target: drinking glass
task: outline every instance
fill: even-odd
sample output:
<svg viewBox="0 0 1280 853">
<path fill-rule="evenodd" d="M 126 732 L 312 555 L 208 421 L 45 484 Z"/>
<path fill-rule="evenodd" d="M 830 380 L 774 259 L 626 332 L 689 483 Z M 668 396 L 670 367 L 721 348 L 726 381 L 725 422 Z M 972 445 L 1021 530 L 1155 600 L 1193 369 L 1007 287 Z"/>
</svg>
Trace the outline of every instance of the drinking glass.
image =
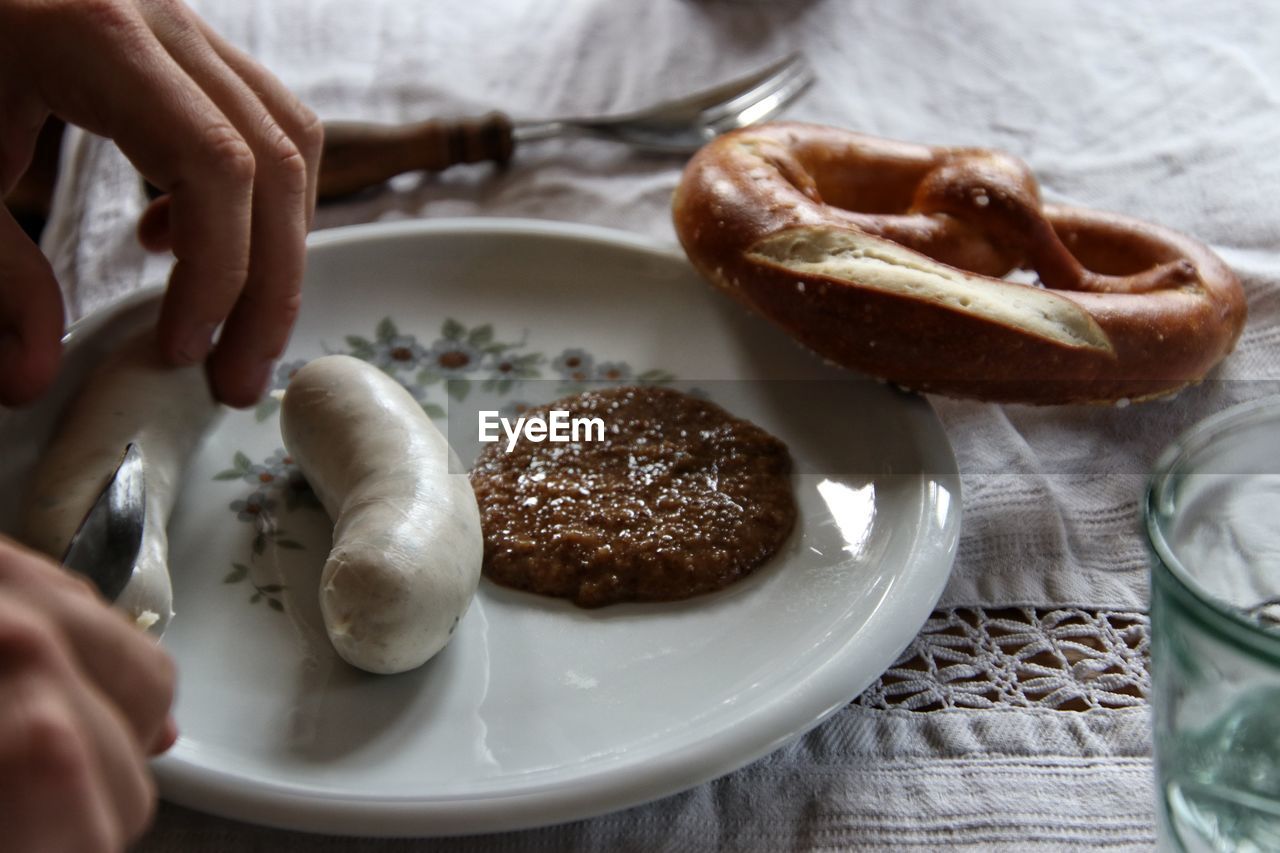
<svg viewBox="0 0 1280 853">
<path fill-rule="evenodd" d="M 1183 435 L 1159 458 L 1147 488 L 1143 522 L 1152 552 L 1151 601 L 1154 742 L 1161 844 L 1167 850 L 1280 851 L 1280 397 L 1240 405 L 1202 421 Z"/>
</svg>

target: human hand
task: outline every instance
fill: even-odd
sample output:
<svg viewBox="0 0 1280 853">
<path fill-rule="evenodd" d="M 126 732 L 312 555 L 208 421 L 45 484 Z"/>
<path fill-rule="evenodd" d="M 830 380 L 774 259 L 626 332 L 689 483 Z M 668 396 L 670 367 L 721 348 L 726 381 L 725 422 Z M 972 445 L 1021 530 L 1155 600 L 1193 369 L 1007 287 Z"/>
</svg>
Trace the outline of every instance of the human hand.
<svg viewBox="0 0 1280 853">
<path fill-rule="evenodd" d="M 12 187 L 30 162 L 37 133 L 50 113 L 114 141 L 145 178 L 165 193 L 146 209 L 137 229 L 142 243 L 151 250 L 171 249 L 177 260 L 161 308 L 158 339 L 165 358 L 178 365 L 207 361 L 214 396 L 233 406 L 251 406 L 267 386 L 273 362 L 283 351 L 299 307 L 305 238 L 314 210 L 323 129 L 314 114 L 258 63 L 224 41 L 179 0 L 0 0 L 0 197 Z M 6 210 L 0 207 L 0 404 L 29 403 L 50 385 L 58 367 L 63 320 L 62 297 L 47 261 Z M 215 348 L 211 340 L 219 324 L 224 323 Z"/>
<path fill-rule="evenodd" d="M 109 608 L 88 582 L 0 536 L 0 825 L 5 849 L 39 851 L 116 851 L 137 838 L 153 819 L 156 788 L 145 763 L 148 756 L 165 751 L 177 737 L 169 712 L 175 675 L 171 659 L 121 612 Z"/>
</svg>

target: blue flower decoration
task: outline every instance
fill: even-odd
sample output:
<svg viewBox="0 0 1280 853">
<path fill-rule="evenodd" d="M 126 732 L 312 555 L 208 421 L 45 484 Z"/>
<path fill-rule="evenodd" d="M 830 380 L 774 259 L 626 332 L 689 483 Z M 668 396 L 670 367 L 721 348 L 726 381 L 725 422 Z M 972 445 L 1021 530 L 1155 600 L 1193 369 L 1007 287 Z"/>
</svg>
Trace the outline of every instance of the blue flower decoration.
<svg viewBox="0 0 1280 853">
<path fill-rule="evenodd" d="M 427 401 L 430 393 L 428 388 L 419 382 L 406 381 L 401 382 L 402 387 L 408 392 L 420 406 Z"/>
<path fill-rule="evenodd" d="M 266 520 L 276 505 L 276 501 L 268 497 L 264 492 L 256 491 L 246 498 L 232 501 L 228 507 L 237 514 L 237 519 L 243 522 L 252 523 Z"/>
<path fill-rule="evenodd" d="M 304 359 L 297 359 L 286 362 L 282 362 L 277 365 L 270 390 L 279 390 L 286 389 L 294 376 L 300 369 L 309 362 Z"/>
<path fill-rule="evenodd" d="M 461 377 L 479 368 L 483 357 L 481 350 L 465 341 L 443 338 L 435 342 L 427 353 L 425 359 L 427 369 L 444 378 L 454 378 Z"/>
<path fill-rule="evenodd" d="M 370 361 L 385 371 L 414 369 L 427 353 L 413 335 L 395 335 L 377 343 Z"/>
<path fill-rule="evenodd" d="M 296 466 L 294 461 L 284 448 L 279 448 L 269 455 L 265 461 L 266 465 L 280 473 L 284 473 L 286 470 Z"/>
<path fill-rule="evenodd" d="M 296 467 L 284 449 L 278 449 L 269 456 L 263 463 L 250 466 L 243 476 L 245 481 L 259 488 L 267 488 L 288 480 L 292 469 Z"/>
<path fill-rule="evenodd" d="M 512 400 L 499 408 L 499 417 L 504 418 L 513 423 L 519 418 L 526 416 L 533 407 L 530 403 L 520 400 Z"/>
<path fill-rule="evenodd" d="M 603 362 L 595 366 L 594 375 L 596 379 L 615 382 L 625 381 L 630 379 L 632 375 L 632 370 L 628 364 L 624 362 Z"/>
<path fill-rule="evenodd" d="M 541 374 L 540 366 L 544 357 L 539 353 L 516 354 L 507 348 L 496 352 L 487 353 L 481 369 L 489 380 L 495 383 L 507 383 L 495 387 L 504 392 L 513 384 L 521 380 L 538 378 Z"/>
<path fill-rule="evenodd" d="M 593 357 L 583 349 L 565 349 L 552 363 L 552 367 L 565 379 L 576 381 L 584 381 L 591 378 L 594 361 Z"/>
</svg>

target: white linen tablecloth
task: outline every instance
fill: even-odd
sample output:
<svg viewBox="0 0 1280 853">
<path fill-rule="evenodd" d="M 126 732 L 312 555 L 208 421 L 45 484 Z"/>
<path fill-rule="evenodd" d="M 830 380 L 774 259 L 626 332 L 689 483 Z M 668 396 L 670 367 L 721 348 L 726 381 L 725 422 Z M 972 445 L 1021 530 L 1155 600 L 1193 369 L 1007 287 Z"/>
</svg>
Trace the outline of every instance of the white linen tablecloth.
<svg viewBox="0 0 1280 853">
<path fill-rule="evenodd" d="M 1280 378 L 1280 48 L 1280 8 L 1273 4 L 1079 0 L 1027 3 L 653 0 L 641 4 L 594 0 L 273 0 L 205 0 L 196 7 L 222 32 L 274 70 L 326 119 L 406 120 L 498 110 L 527 117 L 621 111 L 737 75 L 797 49 L 808 54 L 820 80 L 786 115 L 914 141 L 999 147 L 1026 159 L 1040 176 L 1046 198 L 1125 212 L 1186 231 L 1215 247 L 1244 280 L 1252 315 L 1238 349 L 1211 381 L 1168 402 L 1126 407 L 1040 409 L 935 399 L 964 476 L 964 522 L 958 560 L 937 612 L 898 667 L 838 714 L 797 742 L 722 779 L 632 810 L 546 829 L 432 842 L 322 837 L 255 827 L 167 805 L 138 849 L 150 851 L 488 850 L 901 849 L 1147 849 L 1155 842 L 1147 677 L 1146 556 L 1137 521 L 1145 471 L 1175 432 L 1228 402 L 1276 392 Z M 398 180 L 392 189 L 321 210 L 317 227 L 409 217 L 516 216 L 587 222 L 638 232 L 675 244 L 668 206 L 682 163 L 593 140 L 531 143 L 504 172 L 481 166 Z M 138 250 L 131 229 L 143 202 L 136 175 L 110 143 L 72 132 L 45 246 L 66 289 L 70 313 L 79 317 L 163 276 L 167 265 Z"/>
</svg>

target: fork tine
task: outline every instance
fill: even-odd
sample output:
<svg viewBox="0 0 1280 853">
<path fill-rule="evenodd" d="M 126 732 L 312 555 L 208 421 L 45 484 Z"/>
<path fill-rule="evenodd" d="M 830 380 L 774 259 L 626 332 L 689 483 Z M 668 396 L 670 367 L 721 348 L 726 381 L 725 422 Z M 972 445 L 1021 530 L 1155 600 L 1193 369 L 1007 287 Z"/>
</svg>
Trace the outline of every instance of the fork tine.
<svg viewBox="0 0 1280 853">
<path fill-rule="evenodd" d="M 704 123 L 718 134 L 734 128 L 746 126 L 769 118 L 805 91 L 814 81 L 813 71 L 801 55 L 796 55 L 791 62 L 780 68 L 778 72 L 721 104 L 713 105 L 704 111 L 701 117 Z"/>
<path fill-rule="evenodd" d="M 694 93 L 684 97 L 651 105 L 635 113 L 646 114 L 655 112 L 672 113 L 688 112 L 691 117 L 713 108 L 733 101 L 745 93 L 755 90 L 762 84 L 786 72 L 796 64 L 806 64 L 802 53 L 793 53 L 767 66 L 735 79 Z"/>
<path fill-rule="evenodd" d="M 802 55 L 797 52 L 745 77 L 675 100 L 659 103 L 635 112 L 597 116 L 517 122 L 511 136 L 516 143 L 545 139 L 568 133 L 585 134 L 626 143 L 637 149 L 673 153 L 691 153 L 719 133 L 763 119 L 775 113 L 803 91 L 813 81 L 813 73 Z"/>
</svg>

